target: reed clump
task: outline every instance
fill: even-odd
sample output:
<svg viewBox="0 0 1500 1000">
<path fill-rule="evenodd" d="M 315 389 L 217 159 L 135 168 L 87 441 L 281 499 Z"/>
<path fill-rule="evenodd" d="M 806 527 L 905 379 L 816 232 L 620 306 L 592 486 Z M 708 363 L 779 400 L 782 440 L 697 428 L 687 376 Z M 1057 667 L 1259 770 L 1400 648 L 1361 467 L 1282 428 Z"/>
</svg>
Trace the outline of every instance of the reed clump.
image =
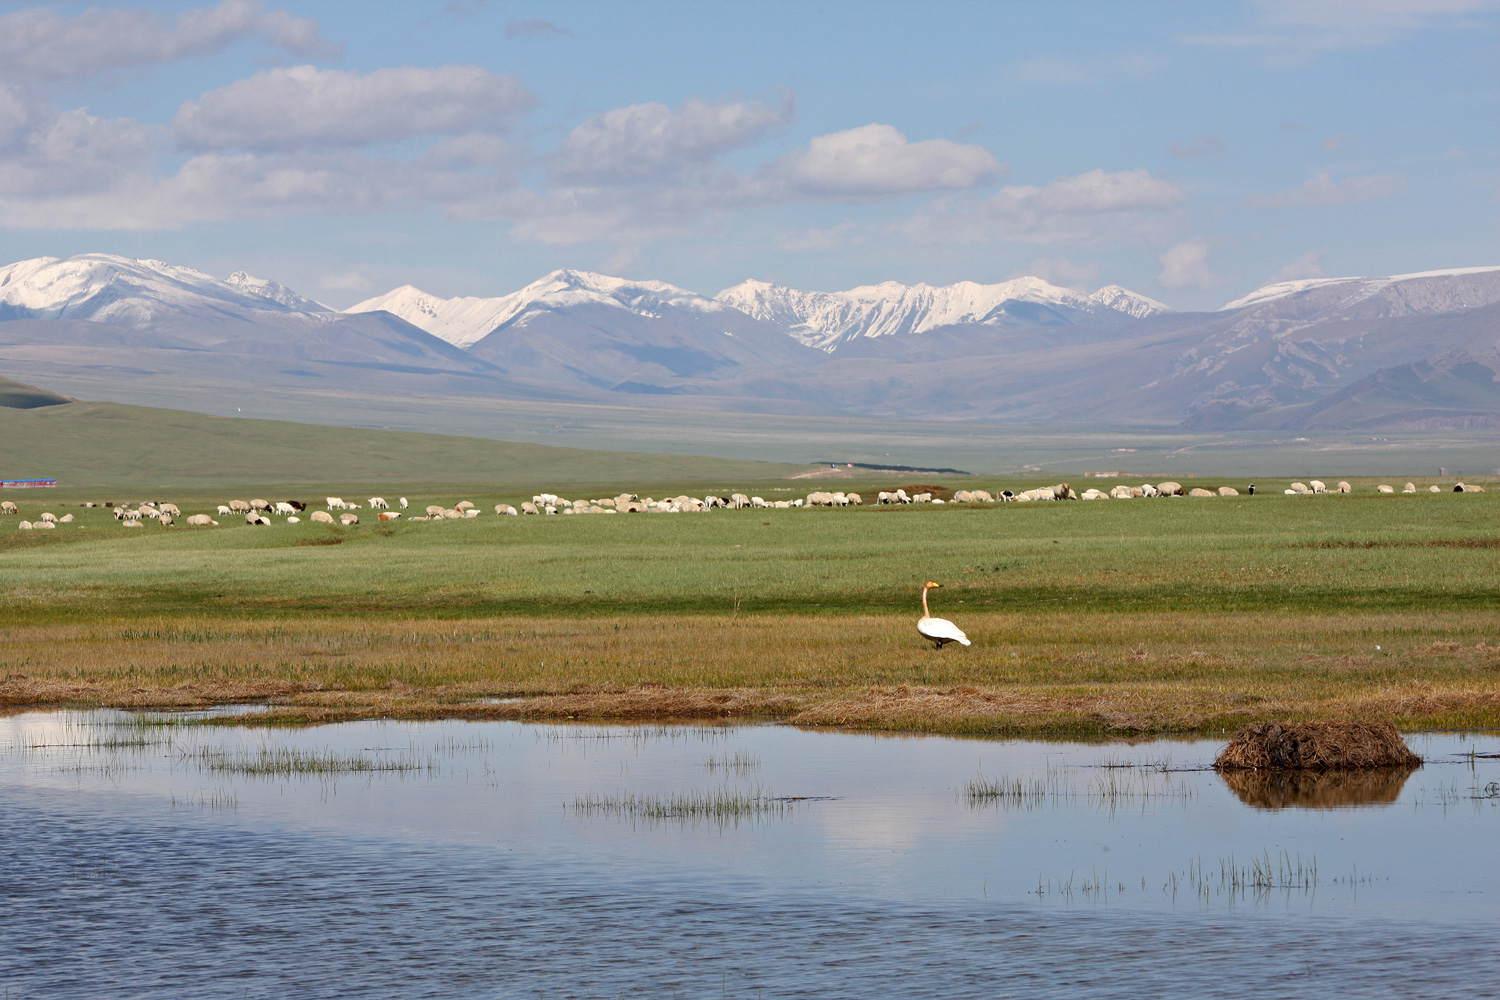
<svg viewBox="0 0 1500 1000">
<path fill-rule="evenodd" d="M 1254 723 L 1243 727 L 1215 759 L 1214 767 L 1219 770 L 1346 770 L 1420 766 L 1423 760 L 1410 750 L 1394 726 L 1387 722 L 1321 720 L 1286 724 L 1271 722 Z"/>
</svg>

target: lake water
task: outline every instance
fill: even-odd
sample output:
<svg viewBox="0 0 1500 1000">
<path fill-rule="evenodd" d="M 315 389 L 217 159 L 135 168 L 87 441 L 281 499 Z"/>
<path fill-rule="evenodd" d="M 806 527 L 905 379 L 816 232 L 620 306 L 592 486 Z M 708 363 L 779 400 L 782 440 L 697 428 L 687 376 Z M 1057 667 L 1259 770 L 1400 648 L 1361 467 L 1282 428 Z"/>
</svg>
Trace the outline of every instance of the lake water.
<svg viewBox="0 0 1500 1000">
<path fill-rule="evenodd" d="M 479 722 L 359 723 L 288 731 L 197 725 L 198 717 L 62 712 L 0 717 L 0 997 L 41 997 L 1247 997 L 1469 997 L 1500 996 L 1500 759 L 1499 735 L 1414 735 L 1407 740 L 1429 763 L 1409 775 L 1232 784 L 1208 769 L 1219 742 L 1085 744 L 856 735 L 768 726 L 569 726 Z"/>
</svg>

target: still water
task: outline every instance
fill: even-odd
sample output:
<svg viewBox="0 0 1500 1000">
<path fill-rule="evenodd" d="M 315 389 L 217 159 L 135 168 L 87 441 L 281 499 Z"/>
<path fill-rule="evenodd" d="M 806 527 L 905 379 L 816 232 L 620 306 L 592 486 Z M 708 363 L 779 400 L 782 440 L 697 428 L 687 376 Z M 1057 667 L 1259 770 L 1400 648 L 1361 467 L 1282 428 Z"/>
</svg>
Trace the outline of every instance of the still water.
<svg viewBox="0 0 1500 1000">
<path fill-rule="evenodd" d="M 1293 781 L 1227 780 L 1208 769 L 1219 742 L 1083 744 L 854 735 L 765 726 L 569 726 L 479 722 L 358 723 L 291 731 L 204 726 L 198 716 L 62 712 L 0 717 L 0 996 L 9 997 L 1136 997 L 1459 997 L 1500 996 L 1500 735 L 1409 736 L 1427 766 L 1409 773 Z"/>
</svg>

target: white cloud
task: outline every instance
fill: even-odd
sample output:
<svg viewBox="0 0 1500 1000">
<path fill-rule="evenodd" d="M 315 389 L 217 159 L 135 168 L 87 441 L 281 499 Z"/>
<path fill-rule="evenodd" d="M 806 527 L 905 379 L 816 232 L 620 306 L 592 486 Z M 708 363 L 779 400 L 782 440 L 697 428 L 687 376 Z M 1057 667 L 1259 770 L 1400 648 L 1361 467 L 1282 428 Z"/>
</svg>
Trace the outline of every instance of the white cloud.
<svg viewBox="0 0 1500 1000">
<path fill-rule="evenodd" d="M 1186 145 L 1174 142 L 1169 149 L 1171 155 L 1180 159 L 1189 159 L 1218 156 L 1224 154 L 1226 147 L 1224 141 L 1217 136 L 1201 135 L 1191 143 Z"/>
<path fill-rule="evenodd" d="M 1338 151 L 1343 144 L 1351 137 L 1347 132 L 1338 131 L 1322 140 L 1321 145 L 1322 150 L 1330 153 Z"/>
<path fill-rule="evenodd" d="M 1269 283 L 1292 280 L 1325 277 L 1324 271 L 1321 265 L 1321 260 L 1324 255 L 1323 251 L 1311 251 L 1302 255 L 1285 265 L 1274 275 L 1269 279 Z"/>
<path fill-rule="evenodd" d="M 122 178 L 149 172 L 154 154 L 154 131 L 129 119 L 101 119 L 82 111 L 29 113 L 17 103 L 0 101 L 0 118 L 10 124 L 9 142 L 3 144 L 8 155 L 0 155 L 0 203 L 62 195 L 105 192 L 117 186 Z"/>
<path fill-rule="evenodd" d="M 1191 288 L 1206 289 L 1222 284 L 1224 280 L 1213 273 L 1207 262 L 1211 247 L 1204 240 L 1179 242 L 1159 257 L 1162 267 L 1158 280 L 1163 287 L 1171 289 Z"/>
<path fill-rule="evenodd" d="M 60 17 L 53 9 L 39 7 L 0 16 L 0 77 L 30 83 L 86 78 L 120 69 L 215 54 L 237 41 L 253 38 L 280 49 L 302 54 L 335 51 L 322 37 L 316 20 L 295 17 L 281 9 L 267 11 L 258 0 L 224 0 L 213 7 L 184 12 L 171 24 L 145 11 L 90 8 L 71 18 Z"/>
<path fill-rule="evenodd" d="M 1097 279 L 1100 267 L 1096 264 L 1076 264 L 1065 258 L 1034 258 L 1025 268 L 1012 271 L 1007 277 L 1013 278 L 1027 276 L 1035 276 L 1058 285 L 1080 289 L 1093 284 Z"/>
<path fill-rule="evenodd" d="M 617 185 L 662 182 L 715 164 L 720 156 L 760 139 L 773 129 L 791 121 L 795 113 L 794 101 L 788 96 L 779 108 L 757 101 L 709 101 L 690 99 L 674 110 L 660 103 L 637 104 L 598 114 L 573 129 L 562 143 L 548 172 L 554 181 L 566 185 Z"/>
<path fill-rule="evenodd" d="M 365 74 L 300 66 L 268 70 L 208 93 L 182 106 L 173 122 L 174 133 L 182 147 L 195 150 L 242 149 L 264 151 L 357 146 L 412 137 L 502 130 L 535 105 L 535 99 L 514 74 L 497 75 L 473 66 L 385 68 Z"/>
<path fill-rule="evenodd" d="M 1293 188 L 1268 194 L 1252 193 L 1244 199 L 1245 206 L 1250 209 L 1325 206 L 1383 199 L 1404 192 L 1406 188 L 1405 177 L 1395 173 L 1354 176 L 1334 181 L 1327 172 L 1322 172 Z"/>
<path fill-rule="evenodd" d="M 912 142 L 891 125 L 873 124 L 812 138 L 807 146 L 772 165 L 765 177 L 799 195 L 816 198 L 880 198 L 943 190 L 965 190 L 1005 173 L 1008 168 L 980 146 L 960 144 L 942 138 Z"/>
<path fill-rule="evenodd" d="M 539 19 L 518 19 L 512 18 L 507 22 L 506 31 L 506 37 L 510 39 L 525 39 L 552 36 L 563 36 L 572 35 L 571 31 L 550 21 Z"/>
<path fill-rule="evenodd" d="M 1079 175 L 1058 178 L 1043 186 L 1007 185 L 987 199 L 945 199 L 917 215 L 906 228 L 907 234 L 917 239 L 978 242 L 995 239 L 1017 239 L 1040 243 L 1081 242 L 1146 234 L 1146 218 L 1176 209 L 1188 199 L 1183 189 L 1140 168 L 1110 173 L 1098 168 Z"/>
<path fill-rule="evenodd" d="M 1421 30 L 1461 28 L 1471 21 L 1473 16 L 1500 9 L 1498 0 L 1259 0 L 1251 5 L 1251 22 L 1238 31 L 1184 36 L 1178 40 L 1193 45 L 1270 51 L 1280 57 L 1298 59 L 1320 51 L 1384 46 Z"/>
<path fill-rule="evenodd" d="M 369 290 L 372 286 L 372 282 L 356 270 L 351 270 L 343 273 L 325 275 L 319 279 L 318 286 L 321 290 L 334 291 L 359 292 Z"/>
</svg>

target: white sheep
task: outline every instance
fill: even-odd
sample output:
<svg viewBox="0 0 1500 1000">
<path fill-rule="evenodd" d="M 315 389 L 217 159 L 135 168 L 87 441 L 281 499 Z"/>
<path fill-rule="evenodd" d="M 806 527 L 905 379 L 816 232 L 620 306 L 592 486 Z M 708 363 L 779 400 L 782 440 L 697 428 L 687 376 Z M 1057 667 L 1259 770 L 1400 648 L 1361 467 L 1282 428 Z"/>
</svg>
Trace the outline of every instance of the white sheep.
<svg viewBox="0 0 1500 1000">
<path fill-rule="evenodd" d="M 326 511 L 313 511 L 309 516 L 311 521 L 317 523 L 323 523 L 332 524 L 336 521 L 330 512 Z"/>
<path fill-rule="evenodd" d="M 279 501 L 274 504 L 273 512 L 280 516 L 289 516 L 296 513 L 296 508 L 289 503 L 283 501 Z"/>
<path fill-rule="evenodd" d="M 227 516 L 233 513 L 230 507 L 226 505 L 218 505 L 216 513 L 220 516 Z"/>
<path fill-rule="evenodd" d="M 58 519 L 58 523 L 70 523 L 74 521 L 74 515 L 71 513 L 66 513 Z"/>
<path fill-rule="evenodd" d="M 297 524 L 301 522 L 300 518 L 296 516 L 288 516 L 286 519 L 286 523 L 291 524 Z"/>
<path fill-rule="evenodd" d="M 406 497 L 403 496 L 399 498 L 399 507 L 403 510 L 407 509 L 409 505 L 408 500 Z"/>
<path fill-rule="evenodd" d="M 325 505 L 328 510 L 341 509 L 347 509 L 348 505 L 341 497 L 329 496 L 325 498 Z"/>
<path fill-rule="evenodd" d="M 57 520 L 56 515 L 50 512 L 43 512 L 40 516 L 39 520 L 43 522 L 54 522 Z"/>
<path fill-rule="evenodd" d="M 186 517 L 186 523 L 191 526 L 217 526 L 218 522 L 212 518 L 207 514 L 195 514 Z"/>
<path fill-rule="evenodd" d="M 1395 490 L 1392 486 L 1385 484 L 1381 484 L 1377 486 L 1377 492 L 1384 494 L 1394 494 Z M 1288 493 L 1293 492 L 1289 490 Z"/>
<path fill-rule="evenodd" d="M 378 514 L 379 521 L 383 522 L 394 521 L 398 519 L 403 515 L 398 511 L 391 511 L 387 510 Z"/>
<path fill-rule="evenodd" d="M 7 500 L 7 501 L 0 502 L 0 511 L 6 514 L 14 515 L 18 513 L 18 509 L 15 503 Z"/>
<path fill-rule="evenodd" d="M 38 522 L 33 525 L 33 529 L 40 529 L 51 530 L 56 528 L 56 522 Z"/>
<path fill-rule="evenodd" d="M 370 509 L 381 510 L 385 510 L 389 508 L 387 501 L 381 497 L 371 497 L 368 501 L 368 505 Z"/>
<path fill-rule="evenodd" d="M 355 525 L 359 524 L 359 519 L 358 515 L 351 512 L 340 514 L 339 520 L 342 525 L 347 526 Z"/>
<path fill-rule="evenodd" d="M 513 516 L 519 514 L 515 507 L 509 504 L 502 503 L 495 505 L 494 511 L 498 515 L 504 515 Z"/>
<path fill-rule="evenodd" d="M 250 512 L 251 506 L 247 501 L 241 500 L 229 500 L 228 507 L 232 513 L 243 514 Z"/>
<path fill-rule="evenodd" d="M 35 526 L 32 522 L 26 520 L 18 521 L 17 530 L 33 530 Z"/>
</svg>

